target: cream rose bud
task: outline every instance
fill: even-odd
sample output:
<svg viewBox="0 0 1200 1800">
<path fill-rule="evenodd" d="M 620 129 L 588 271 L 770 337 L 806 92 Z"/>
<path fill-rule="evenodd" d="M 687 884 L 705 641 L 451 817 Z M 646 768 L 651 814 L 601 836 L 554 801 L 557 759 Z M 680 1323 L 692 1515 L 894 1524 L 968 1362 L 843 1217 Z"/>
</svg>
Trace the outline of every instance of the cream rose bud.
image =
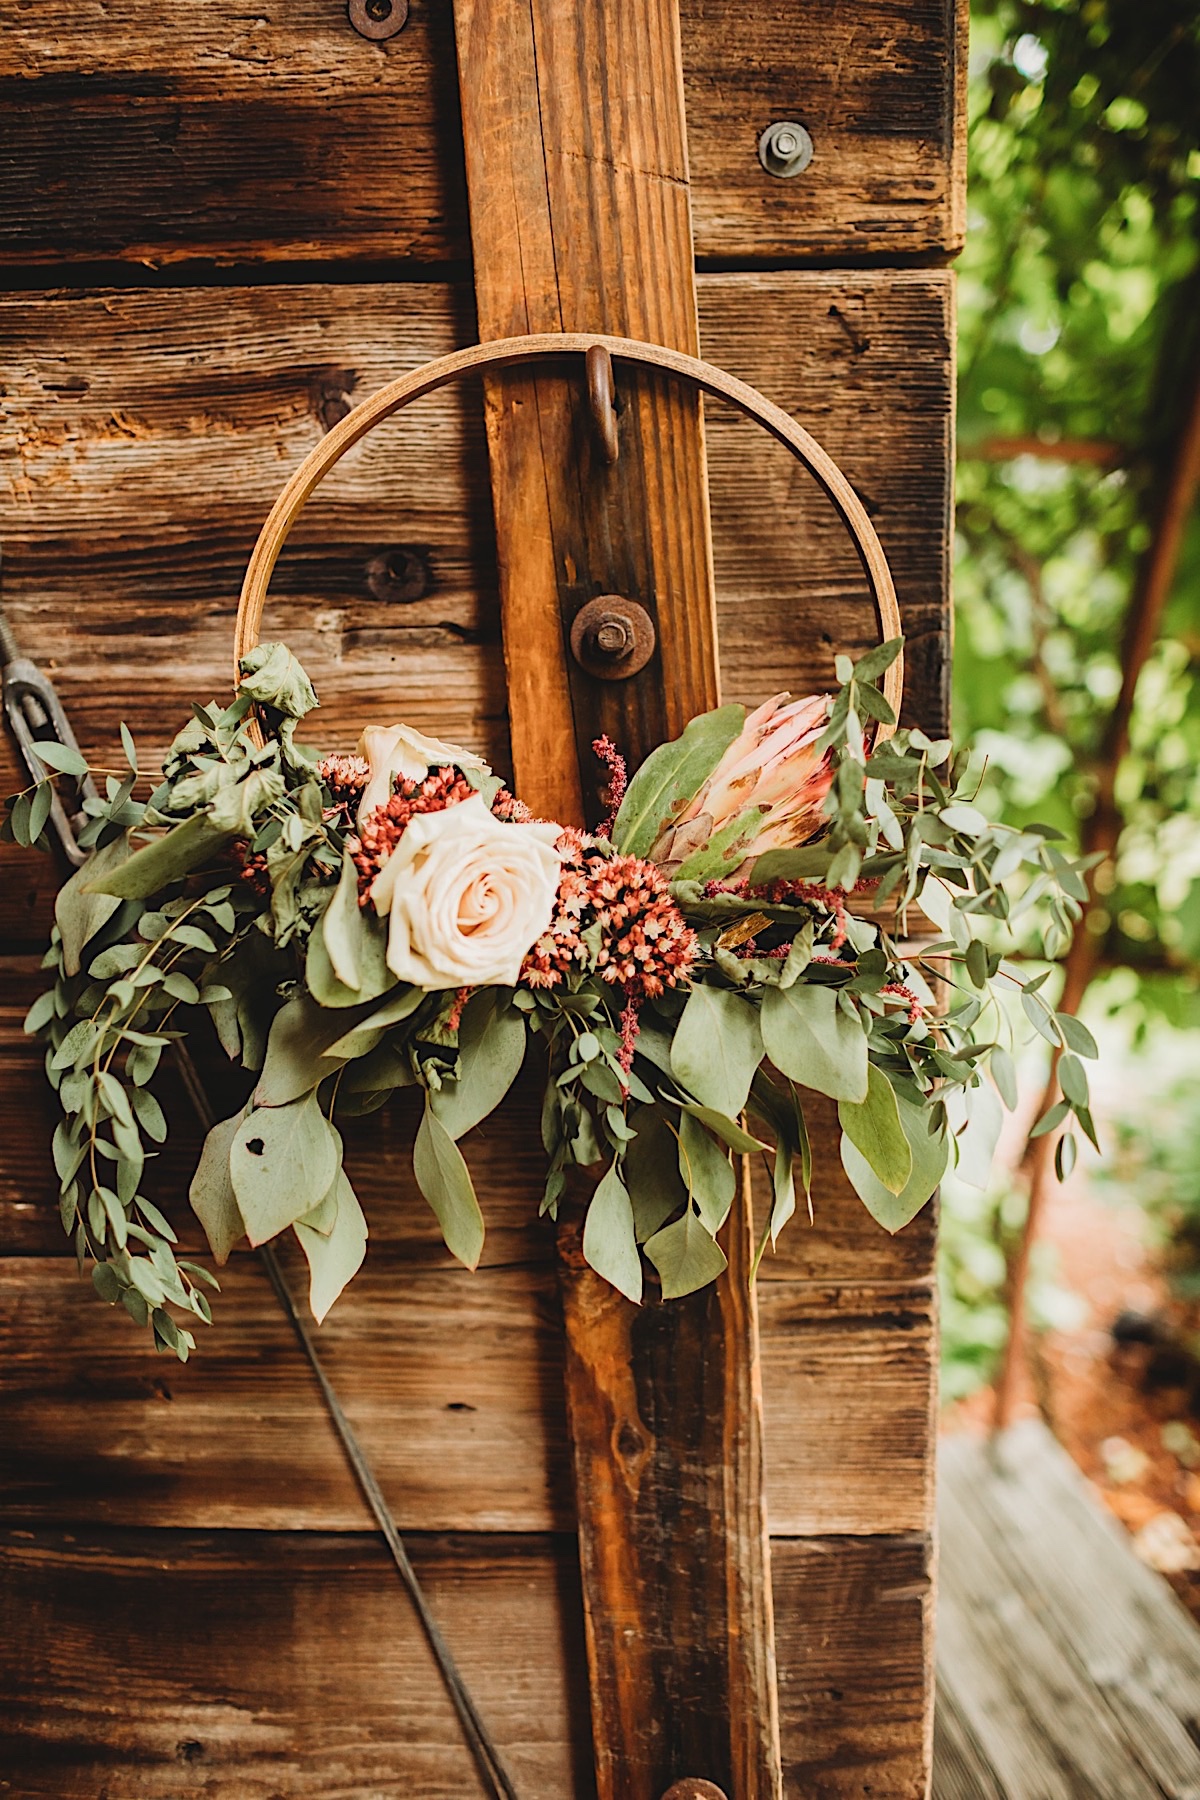
<svg viewBox="0 0 1200 1800">
<path fill-rule="evenodd" d="M 392 727 L 370 726 L 363 731 L 356 750 L 369 764 L 369 778 L 361 798 L 357 814 L 359 824 L 391 797 L 394 778 L 399 775 L 410 781 L 422 781 L 431 767 L 456 766 L 461 769 L 474 769 L 489 773 L 488 765 L 471 752 L 429 736 L 411 727 L 401 724 Z"/>
<path fill-rule="evenodd" d="M 433 990 L 471 986 L 516 985 L 524 956 L 549 925 L 555 908 L 562 859 L 554 847 L 562 828 L 552 823 L 515 824 L 496 821 L 479 794 L 441 811 L 414 815 L 369 890 L 379 916 L 390 915 L 387 964 L 400 980 Z"/>
</svg>

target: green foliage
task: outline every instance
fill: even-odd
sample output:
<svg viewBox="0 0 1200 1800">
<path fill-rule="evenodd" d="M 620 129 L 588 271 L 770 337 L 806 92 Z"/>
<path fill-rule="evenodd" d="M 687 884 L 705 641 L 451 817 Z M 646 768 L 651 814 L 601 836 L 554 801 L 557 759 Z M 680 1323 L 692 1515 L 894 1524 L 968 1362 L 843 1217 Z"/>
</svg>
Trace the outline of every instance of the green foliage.
<svg viewBox="0 0 1200 1800">
<path fill-rule="evenodd" d="M 1018 825 L 1037 813 L 1074 840 L 1093 809 L 1106 724 L 1121 681 L 1121 635 L 1140 556 L 1151 537 L 1166 459 L 1200 354 L 1200 13 L 1173 0 L 975 0 L 973 15 L 968 239 L 959 281 L 959 535 L 955 685 L 957 726 L 989 758 L 984 792 L 989 812 Z M 1122 829 L 1116 867 L 1098 872 L 1102 893 L 1088 923 L 1103 940 L 1103 959 L 1138 971 L 1146 1006 L 1200 1022 L 1196 977 L 1200 956 L 1200 700 L 1196 677 L 1197 624 L 1200 620 L 1200 525 L 1193 516 L 1161 638 L 1137 686 L 1130 751 L 1119 771 L 1116 794 Z"/>
<path fill-rule="evenodd" d="M 1175 1291 L 1192 1302 L 1200 1296 L 1200 1099 L 1193 1052 L 1188 1077 L 1169 1083 L 1163 1091 L 1142 1091 L 1134 1104 L 1109 1121 L 1115 1146 L 1102 1171 L 1102 1179 L 1116 1200 L 1135 1200 L 1145 1211 L 1150 1237 Z M 1177 1066 L 1182 1060 L 1178 1045 L 1161 1045 L 1164 1062 L 1170 1055 Z"/>
<path fill-rule="evenodd" d="M 994 1035 L 992 984 L 1011 985 L 1040 1033 L 1065 1045 L 1062 1104 L 1046 1117 L 1047 1129 L 1071 1113 L 1089 1134 L 1086 1034 L 1044 1002 L 1045 972 L 1027 980 L 1002 961 L 1010 919 L 1040 906 L 1060 938 L 1078 912 L 1083 883 L 1048 827 L 992 827 L 975 806 L 966 758 L 910 729 L 870 748 L 861 720 L 893 721 L 876 681 L 901 649 L 898 641 L 842 666 L 825 733 L 832 776 L 821 843 L 780 853 L 740 880 L 680 878 L 672 893 L 694 935 L 695 961 L 682 985 L 631 995 L 608 979 L 600 920 L 579 930 L 573 960 L 558 984 L 429 991 L 397 982 L 386 961 L 386 929 L 360 890 L 360 843 L 348 805 L 288 729 L 310 690 L 291 654 L 265 646 L 252 671 L 259 704 L 275 706 L 274 735 L 259 744 L 245 688 L 224 712 L 202 707 L 175 740 L 149 803 L 135 802 L 127 781 L 95 803 L 96 851 L 61 894 L 49 966 L 55 986 L 32 1007 L 26 1029 L 47 1039 L 47 1070 L 64 1108 L 53 1146 L 64 1221 L 100 1295 L 151 1327 L 157 1344 L 186 1356 L 195 1341 L 168 1308 L 209 1321 L 202 1272 L 175 1261 L 171 1226 L 139 1191 L 145 1162 L 166 1136 L 167 1120 L 151 1088 L 162 1053 L 208 1010 L 227 1053 L 250 1074 L 242 1107 L 208 1133 L 190 1195 L 218 1263 L 245 1237 L 256 1247 L 292 1229 L 310 1263 L 312 1312 L 320 1320 L 364 1259 L 368 1227 L 345 1174 L 336 1117 L 373 1111 L 403 1085 L 426 1090 L 412 1171 L 452 1253 L 473 1269 L 484 1251 L 485 1222 L 459 1141 L 499 1106 L 519 1073 L 531 1035 L 544 1044 L 548 1075 L 541 1130 L 550 1165 L 542 1210 L 555 1214 L 572 1166 L 598 1171 L 583 1230 L 583 1254 L 630 1300 L 643 1291 L 642 1249 L 669 1299 L 711 1282 L 726 1264 L 716 1240 L 738 1189 L 734 1155 L 772 1151 L 773 1207 L 762 1243 L 775 1242 L 813 1172 L 801 1090 L 816 1090 L 840 1102 L 844 1165 L 864 1202 L 886 1229 L 897 1230 L 927 1201 L 950 1155 L 948 1100 L 969 1115 L 989 1058 L 1005 1056 Z M 737 706 L 698 719 L 657 755 L 625 821 L 640 843 L 706 778 L 743 717 Z M 878 923 L 849 914 L 846 896 L 862 878 L 906 908 L 921 903 L 948 934 L 912 953 Z M 947 979 L 957 996 L 947 1016 L 935 1018 L 927 975 Z M 615 844 L 592 841 L 601 876 Z"/>
</svg>

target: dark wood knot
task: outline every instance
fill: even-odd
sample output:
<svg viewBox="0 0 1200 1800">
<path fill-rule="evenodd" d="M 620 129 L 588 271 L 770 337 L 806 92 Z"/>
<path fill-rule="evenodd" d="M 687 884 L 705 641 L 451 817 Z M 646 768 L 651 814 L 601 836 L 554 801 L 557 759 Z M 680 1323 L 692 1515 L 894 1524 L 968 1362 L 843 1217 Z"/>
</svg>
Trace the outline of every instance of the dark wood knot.
<svg viewBox="0 0 1200 1800">
<path fill-rule="evenodd" d="M 638 602 L 616 595 L 601 595 L 584 605 L 572 622 L 570 635 L 571 649 L 580 666 L 599 680 L 624 680 L 641 670 L 654 654 L 656 635 L 653 620 Z"/>
<path fill-rule="evenodd" d="M 430 570 L 424 554 L 414 547 L 399 545 L 380 552 L 366 563 L 366 577 L 368 589 L 379 601 L 412 603 L 424 597 L 430 587 Z"/>
</svg>

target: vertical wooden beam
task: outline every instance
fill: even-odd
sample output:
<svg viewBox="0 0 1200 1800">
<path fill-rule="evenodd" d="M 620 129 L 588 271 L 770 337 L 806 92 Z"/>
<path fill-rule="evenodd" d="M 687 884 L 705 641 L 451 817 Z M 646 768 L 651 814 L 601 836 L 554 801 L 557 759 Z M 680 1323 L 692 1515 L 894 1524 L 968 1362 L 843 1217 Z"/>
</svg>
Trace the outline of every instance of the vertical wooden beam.
<svg viewBox="0 0 1200 1800">
<path fill-rule="evenodd" d="M 571 821 L 598 814 L 600 772 L 589 756 L 594 727 L 606 728 L 634 761 L 718 700 L 715 617 L 701 406 L 697 395 L 639 372 L 621 376 L 620 461 L 609 469 L 598 453 L 578 378 L 503 376 L 487 384 L 486 402 L 516 780 L 533 809 Z M 677 9 L 671 0 L 632 0 L 617 7 L 590 0 L 454 0 L 480 338 L 543 330 L 592 330 L 657 341 L 695 355 L 698 341 Z M 659 651 L 642 673 L 622 682 L 599 683 L 576 668 L 566 642 L 570 622 L 585 602 L 605 592 L 638 599 L 658 624 Z M 582 782 L 562 750 L 575 737 L 585 775 Z"/>
<path fill-rule="evenodd" d="M 560 1237 L 568 1371 L 599 1800 L 659 1800 L 673 1782 L 691 1776 L 714 1782 L 733 1800 L 775 1800 L 782 1793 L 765 1511 L 757 1321 L 748 1275 L 750 1216 L 745 1198 L 728 1225 L 730 1269 L 717 1288 L 683 1301 L 634 1308 L 585 1267 L 572 1225 Z M 702 411 L 698 396 L 647 371 L 620 372 L 619 460 L 604 462 L 578 372 L 497 376 L 485 393 L 517 791 L 540 813 L 579 823 L 597 818 L 603 777 L 589 746 L 605 730 L 634 763 L 719 698 Z M 480 338 L 555 329 L 623 333 L 696 354 L 698 339 L 677 3 L 666 0 L 454 0 Z M 569 627 L 580 607 L 602 593 L 636 599 L 655 620 L 659 647 L 642 672 L 624 681 L 597 681 L 572 660 Z"/>
</svg>

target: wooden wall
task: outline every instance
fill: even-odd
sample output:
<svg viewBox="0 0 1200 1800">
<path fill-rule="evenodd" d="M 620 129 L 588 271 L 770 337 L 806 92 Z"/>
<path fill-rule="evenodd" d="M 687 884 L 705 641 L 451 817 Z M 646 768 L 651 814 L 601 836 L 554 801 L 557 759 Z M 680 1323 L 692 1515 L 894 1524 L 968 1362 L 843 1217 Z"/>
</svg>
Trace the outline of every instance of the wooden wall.
<svg viewBox="0 0 1200 1800">
<path fill-rule="evenodd" d="M 395 374 L 474 337 L 449 0 L 414 0 L 407 29 L 382 46 L 355 35 L 338 0 L 272 0 L 250 11 L 223 0 L 81 0 L 70 19 L 0 3 L 0 429 L 4 603 L 23 647 L 56 677 L 85 749 L 105 761 L 122 717 L 160 749 L 198 693 L 225 691 L 237 587 L 256 530 L 285 475 L 347 406 Z M 55 1800 L 456 1797 L 476 1791 L 450 1708 L 257 1261 L 234 1258 L 211 1330 L 186 1368 L 160 1359 L 78 1279 L 57 1223 L 47 1151 L 53 1109 L 20 1017 L 35 991 L 55 878 L 49 863 L 6 846 L 0 858 L 0 1443 L 0 1791 Z M 910 712 L 933 729 L 946 723 L 953 362 L 950 256 L 961 233 L 957 64 L 965 34 L 948 0 L 682 0 L 703 354 L 762 387 L 812 429 L 860 490 L 892 561 L 910 643 Z M 373 1230 L 368 1263 L 321 1333 L 332 1372 L 525 1800 L 589 1794 L 590 1752 L 551 1233 L 527 1216 L 542 1157 L 528 1096 L 468 1145 L 490 1226 L 483 1267 L 472 1277 L 449 1260 L 407 1171 L 408 1112 L 373 1120 L 348 1151 Z M 772 1550 L 788 1794 L 920 1800 L 927 1775 L 933 1296 L 929 1214 L 894 1242 L 873 1225 L 839 1175 L 833 1121 L 821 1119 L 815 1227 L 796 1221 L 763 1272 L 761 1303 Z M 266 625 L 306 658 L 322 696 L 321 737 L 347 747 L 363 721 L 404 717 L 506 761 L 505 700 L 479 393 L 436 395 L 352 452 L 307 511 L 279 566 Z M 783 452 L 715 404 L 707 412 L 723 682 L 728 699 L 828 683 L 834 654 L 874 635 L 864 581 L 831 510 Z M 775 117 L 805 122 L 817 156 L 798 180 L 772 181 L 757 165 L 757 134 Z M 158 1190 L 175 1216 L 196 1140 L 181 1129 L 158 1170 Z M 6 740 L 0 780 L 17 785 Z"/>
</svg>

